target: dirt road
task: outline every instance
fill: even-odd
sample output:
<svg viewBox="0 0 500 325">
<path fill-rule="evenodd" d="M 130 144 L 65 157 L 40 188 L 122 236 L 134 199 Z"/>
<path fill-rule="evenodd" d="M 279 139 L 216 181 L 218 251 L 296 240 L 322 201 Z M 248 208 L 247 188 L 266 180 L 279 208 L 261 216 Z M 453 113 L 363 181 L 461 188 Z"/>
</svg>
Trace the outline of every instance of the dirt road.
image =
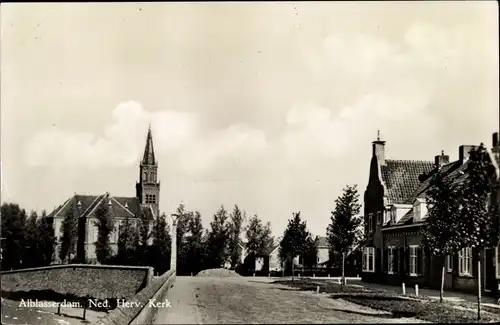
<svg viewBox="0 0 500 325">
<path fill-rule="evenodd" d="M 369 309 L 340 299 L 331 299 L 327 295 L 301 291 L 271 283 L 268 279 L 256 278 L 221 278 L 199 277 L 177 277 L 175 285 L 167 295 L 171 306 L 159 310 L 155 324 L 183 324 L 266 323 L 413 323 L 422 321 L 409 318 L 395 318 L 382 312 Z"/>
</svg>

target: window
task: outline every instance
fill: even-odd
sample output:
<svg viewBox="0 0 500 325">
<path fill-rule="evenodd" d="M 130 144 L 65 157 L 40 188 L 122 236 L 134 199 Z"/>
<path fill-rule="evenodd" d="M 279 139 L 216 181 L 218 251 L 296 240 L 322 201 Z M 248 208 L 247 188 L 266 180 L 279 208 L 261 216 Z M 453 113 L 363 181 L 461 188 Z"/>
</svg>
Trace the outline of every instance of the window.
<svg viewBox="0 0 500 325">
<path fill-rule="evenodd" d="M 451 273 L 453 270 L 453 256 L 451 255 L 447 255 L 446 258 L 446 264 L 447 272 Z"/>
<path fill-rule="evenodd" d="M 145 203 L 149 203 L 153 204 L 156 203 L 156 195 L 152 194 L 146 194 L 146 199 Z"/>
<path fill-rule="evenodd" d="M 363 272 L 374 272 L 375 270 L 374 265 L 375 267 L 375 251 L 374 247 L 364 247 L 363 252 L 363 260 L 362 258 L 363 263 L 362 268 Z"/>
<path fill-rule="evenodd" d="M 384 213 L 383 223 L 384 225 L 388 223 L 390 220 L 390 210 L 385 210 Z"/>
<path fill-rule="evenodd" d="M 418 276 L 419 253 L 419 247 L 417 246 L 410 246 L 409 249 L 409 266 L 410 276 Z"/>
<path fill-rule="evenodd" d="M 380 225 L 382 220 L 381 221 L 382 216 L 382 212 L 380 211 L 379 210 L 376 214 L 377 221 L 377 225 Z"/>
<path fill-rule="evenodd" d="M 414 219 L 416 220 L 420 220 L 421 218 L 421 209 L 420 202 L 417 202 L 414 206 Z"/>
<path fill-rule="evenodd" d="M 396 209 L 392 209 L 390 215 L 391 213 L 390 218 L 391 223 L 395 223 L 396 221 L 396 213 L 397 215 Z"/>
<path fill-rule="evenodd" d="M 496 266 L 496 275 L 497 279 L 500 278 L 500 246 L 498 246 L 495 248 L 496 254 L 495 253 Z"/>
<path fill-rule="evenodd" d="M 370 213 L 368 215 L 368 230 L 367 228 L 368 233 L 371 233 L 373 230 L 373 215 L 374 214 Z"/>
<path fill-rule="evenodd" d="M 472 274 L 472 248 L 468 247 L 459 251 L 459 256 L 458 254 L 459 262 L 459 275 L 464 276 L 471 276 Z"/>
<path fill-rule="evenodd" d="M 387 249 L 388 255 L 387 261 L 388 265 L 388 274 L 394 274 L 394 259 L 395 247 L 388 247 L 388 251 Z"/>
</svg>

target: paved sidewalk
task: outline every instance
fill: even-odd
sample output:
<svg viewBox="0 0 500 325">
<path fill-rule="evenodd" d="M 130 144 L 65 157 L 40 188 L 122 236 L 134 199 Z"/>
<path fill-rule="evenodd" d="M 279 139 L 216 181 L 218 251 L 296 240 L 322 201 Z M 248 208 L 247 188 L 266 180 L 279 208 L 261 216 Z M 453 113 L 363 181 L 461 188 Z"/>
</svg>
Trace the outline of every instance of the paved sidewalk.
<svg viewBox="0 0 500 325">
<path fill-rule="evenodd" d="M 195 287 L 191 282 L 189 277 L 183 277 L 177 276 L 173 287 L 167 292 L 167 299 L 171 302 L 171 307 L 159 308 L 159 309 L 153 324 L 202 324 L 202 320 L 199 313 L 198 304 L 196 297 Z"/>
<path fill-rule="evenodd" d="M 444 290 L 444 300 L 448 302 L 455 302 L 457 303 L 466 302 L 477 303 L 477 296 L 473 294 L 466 293 L 448 290 Z M 402 295 L 402 286 L 397 286 L 385 285 L 372 283 L 360 282 L 358 285 L 374 290 L 379 290 L 392 292 L 396 292 Z M 422 296 L 437 300 L 439 300 L 440 294 L 438 290 L 419 288 L 419 295 Z M 482 304 L 492 307 L 500 309 L 500 306 L 497 301 L 494 297 L 486 296 L 483 294 L 481 297 Z M 415 295 L 415 286 L 410 286 L 412 287 L 406 286 L 406 294 Z"/>
</svg>

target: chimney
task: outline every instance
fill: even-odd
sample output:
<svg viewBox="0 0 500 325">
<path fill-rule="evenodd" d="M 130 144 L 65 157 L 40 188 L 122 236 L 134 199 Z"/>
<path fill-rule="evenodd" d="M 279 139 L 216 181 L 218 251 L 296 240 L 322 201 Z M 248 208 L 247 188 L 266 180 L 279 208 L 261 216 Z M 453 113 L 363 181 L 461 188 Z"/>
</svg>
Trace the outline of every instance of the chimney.
<svg viewBox="0 0 500 325">
<path fill-rule="evenodd" d="M 380 166 L 384 166 L 386 165 L 385 156 L 385 141 L 381 141 L 380 138 L 380 131 L 378 131 L 377 138 L 377 140 L 372 142 L 373 153 L 377 158 L 378 162 Z"/>
<path fill-rule="evenodd" d="M 492 138 L 492 153 L 499 154 L 500 152 L 499 135 L 499 133 L 498 132 L 494 132 Z"/>
<path fill-rule="evenodd" d="M 435 156 L 435 165 L 438 167 L 445 165 L 449 163 L 449 155 L 444 155 L 444 151 L 442 150 L 440 155 Z"/>
<path fill-rule="evenodd" d="M 469 156 L 470 151 L 476 148 L 478 146 L 470 145 L 461 145 L 459 148 L 459 160 L 463 163 Z"/>
</svg>

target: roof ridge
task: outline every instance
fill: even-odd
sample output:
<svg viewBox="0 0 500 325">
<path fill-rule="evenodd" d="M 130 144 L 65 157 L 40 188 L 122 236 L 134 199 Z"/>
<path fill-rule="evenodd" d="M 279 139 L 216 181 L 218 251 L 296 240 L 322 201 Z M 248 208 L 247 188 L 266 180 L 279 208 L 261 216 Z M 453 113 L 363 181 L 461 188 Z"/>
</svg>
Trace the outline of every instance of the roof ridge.
<svg viewBox="0 0 500 325">
<path fill-rule="evenodd" d="M 75 198 L 76 194 L 72 196 L 65 201 L 65 203 L 63 203 L 60 207 L 59 209 L 58 207 L 56 214 L 55 212 L 53 217 L 57 217 L 59 213 L 60 212 L 62 211 L 64 207 L 66 207 L 67 204 L 74 198 Z"/>
<path fill-rule="evenodd" d="M 386 161 L 404 162 L 413 162 L 426 163 L 430 163 L 434 164 L 434 161 L 428 160 L 418 160 L 402 159 L 386 159 Z"/>
<path fill-rule="evenodd" d="M 94 206 L 91 211 L 87 213 L 88 214 L 84 216 L 87 217 L 87 216 L 92 214 L 96 209 L 102 201 L 103 201 L 107 194 L 109 194 L 107 191 L 105 194 L 101 195 L 102 197 Z"/>
<path fill-rule="evenodd" d="M 87 208 L 81 215 L 81 217 L 83 217 L 87 214 L 86 213 L 92 206 L 99 197 L 98 195 Z"/>
<path fill-rule="evenodd" d="M 117 203 L 118 203 L 118 205 L 122 207 L 124 209 L 129 213 L 131 214 L 129 215 L 135 216 L 129 209 L 124 206 L 117 200 L 112 196 L 111 199 Z"/>
</svg>

